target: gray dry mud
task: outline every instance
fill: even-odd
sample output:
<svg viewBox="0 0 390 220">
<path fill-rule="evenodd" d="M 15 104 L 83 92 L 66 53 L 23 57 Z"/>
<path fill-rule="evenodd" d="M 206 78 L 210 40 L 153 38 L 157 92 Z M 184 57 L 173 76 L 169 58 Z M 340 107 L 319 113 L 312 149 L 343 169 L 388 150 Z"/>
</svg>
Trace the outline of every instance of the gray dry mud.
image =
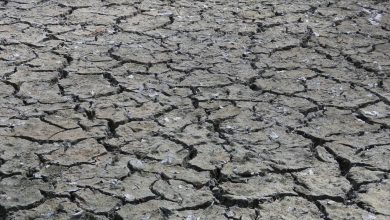
<svg viewBox="0 0 390 220">
<path fill-rule="evenodd" d="M 0 220 L 31 219 L 159 219 L 212 220 L 233 219 L 237 220 L 264 219 L 351 219 L 374 220 L 390 219 L 390 76 L 390 2 L 385 0 L 320 0 L 254 0 L 233 1 L 148 0 L 1 0 L 0 8 Z"/>
</svg>

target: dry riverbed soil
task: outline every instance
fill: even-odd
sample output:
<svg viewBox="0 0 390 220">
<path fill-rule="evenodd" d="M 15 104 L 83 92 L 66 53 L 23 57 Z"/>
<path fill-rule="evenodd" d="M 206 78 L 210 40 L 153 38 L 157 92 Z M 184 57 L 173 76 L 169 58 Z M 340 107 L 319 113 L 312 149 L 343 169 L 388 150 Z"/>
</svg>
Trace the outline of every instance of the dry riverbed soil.
<svg viewBox="0 0 390 220">
<path fill-rule="evenodd" d="M 214 220 L 297 219 L 346 219 L 379 220 L 390 219 L 390 41 L 390 2 L 385 0 L 260 0 L 220 1 L 160 0 L 1 0 L 0 7 L 0 220 L 49 219 L 143 220 L 152 219 Z"/>
</svg>

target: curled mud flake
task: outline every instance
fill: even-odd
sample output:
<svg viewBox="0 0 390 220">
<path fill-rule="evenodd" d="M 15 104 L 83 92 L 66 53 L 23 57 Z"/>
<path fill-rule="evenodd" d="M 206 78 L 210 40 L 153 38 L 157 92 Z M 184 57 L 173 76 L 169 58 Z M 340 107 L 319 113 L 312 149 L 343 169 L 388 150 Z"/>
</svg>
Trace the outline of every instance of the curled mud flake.
<svg viewBox="0 0 390 220">
<path fill-rule="evenodd" d="M 123 112 L 124 116 L 128 119 L 131 119 L 132 117 L 132 113 L 126 110 Z"/>
<path fill-rule="evenodd" d="M 275 132 L 271 132 L 269 136 L 272 140 L 275 140 L 279 138 L 279 135 Z"/>
<path fill-rule="evenodd" d="M 133 195 L 129 194 L 124 194 L 124 196 L 127 202 L 128 201 L 134 201 L 135 197 Z"/>
<path fill-rule="evenodd" d="M 148 91 L 148 96 L 152 98 L 157 97 L 160 95 L 157 91 L 151 90 Z"/>
<path fill-rule="evenodd" d="M 234 218 L 235 214 L 234 211 L 230 210 L 226 212 L 226 217 L 230 218 Z"/>
<path fill-rule="evenodd" d="M 53 218 L 56 214 L 55 212 L 51 211 L 50 211 L 45 214 L 41 214 L 41 216 L 45 219 L 49 219 Z"/>
<path fill-rule="evenodd" d="M 189 215 L 184 219 L 187 220 L 199 220 L 201 219 L 196 217 L 196 216 L 189 214 L 191 215 Z"/>
<path fill-rule="evenodd" d="M 167 165 L 172 164 L 175 159 L 173 155 L 166 155 L 164 159 L 159 162 L 162 164 Z"/>
<path fill-rule="evenodd" d="M 135 169 L 138 170 L 142 169 L 144 167 L 144 163 L 141 160 L 133 158 L 134 159 L 132 159 L 128 162 L 129 166 L 130 166 Z"/>
<path fill-rule="evenodd" d="M 376 216 L 373 214 L 369 213 L 367 214 L 363 214 L 362 217 L 363 220 L 376 220 Z"/>
<path fill-rule="evenodd" d="M 17 59 L 21 58 L 20 54 L 16 53 L 11 56 L 15 59 Z"/>
<path fill-rule="evenodd" d="M 79 211 L 72 214 L 73 217 L 82 217 L 84 215 L 84 211 L 82 210 Z"/>
<path fill-rule="evenodd" d="M 382 18 L 382 14 L 378 13 L 379 14 L 375 14 L 368 19 L 368 20 L 372 25 L 376 26 L 380 25 L 381 20 Z"/>
<path fill-rule="evenodd" d="M 169 16 L 173 15 L 173 12 L 168 10 L 164 11 L 160 11 L 158 14 L 160 16 Z"/>
<path fill-rule="evenodd" d="M 110 181 L 110 189 L 121 189 L 123 187 L 121 181 L 117 179 L 112 179 L 114 180 Z"/>
<path fill-rule="evenodd" d="M 145 89 L 143 85 L 141 85 L 137 90 L 138 93 L 143 93 L 144 89 Z"/>
</svg>

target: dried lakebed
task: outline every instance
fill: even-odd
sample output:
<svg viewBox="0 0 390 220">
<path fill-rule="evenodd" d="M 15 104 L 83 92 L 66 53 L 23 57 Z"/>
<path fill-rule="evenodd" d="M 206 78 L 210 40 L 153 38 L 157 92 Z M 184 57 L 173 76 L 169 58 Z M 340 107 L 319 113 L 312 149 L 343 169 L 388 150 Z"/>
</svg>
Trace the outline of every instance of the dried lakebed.
<svg viewBox="0 0 390 220">
<path fill-rule="evenodd" d="M 2 0 L 0 7 L 0 220 L 36 219 L 137 219 L 234 220 L 277 219 L 351 219 L 374 220 L 390 219 L 390 56 L 390 3 L 384 0 L 296 1 L 271 0 L 216 1 L 88 0 Z"/>
</svg>

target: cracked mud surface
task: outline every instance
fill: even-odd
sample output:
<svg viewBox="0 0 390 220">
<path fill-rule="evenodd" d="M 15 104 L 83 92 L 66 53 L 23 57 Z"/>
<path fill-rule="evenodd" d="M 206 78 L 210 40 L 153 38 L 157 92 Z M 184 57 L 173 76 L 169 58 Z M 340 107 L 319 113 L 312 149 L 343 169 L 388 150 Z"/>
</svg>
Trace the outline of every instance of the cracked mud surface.
<svg viewBox="0 0 390 220">
<path fill-rule="evenodd" d="M 276 1 L 272 0 L 214 1 L 89 0 L 85 1 L 25 0 L 2 0 L 0 7 L 0 220 L 27 219 L 184 219 L 188 220 L 207 219 L 352 219 L 373 220 L 390 219 L 390 52 L 390 2 L 381 0 Z"/>
</svg>

